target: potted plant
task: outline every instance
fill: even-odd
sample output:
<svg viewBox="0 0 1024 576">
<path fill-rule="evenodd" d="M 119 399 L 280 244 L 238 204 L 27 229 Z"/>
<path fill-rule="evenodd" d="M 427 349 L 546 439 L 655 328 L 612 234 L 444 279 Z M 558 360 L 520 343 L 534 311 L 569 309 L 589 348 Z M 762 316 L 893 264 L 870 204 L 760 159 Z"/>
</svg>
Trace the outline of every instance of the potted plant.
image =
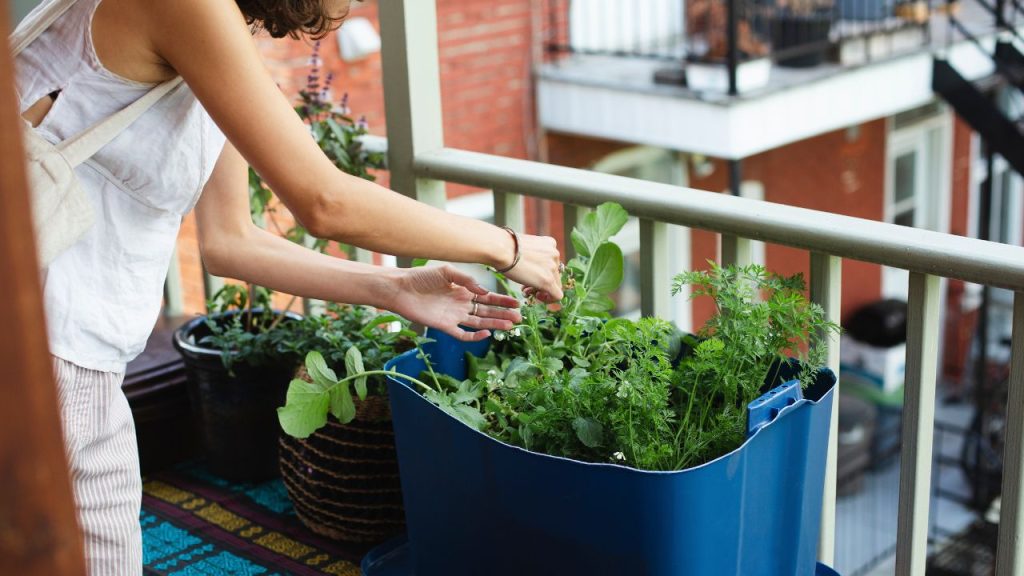
<svg viewBox="0 0 1024 576">
<path fill-rule="evenodd" d="M 274 410 L 283 401 L 289 378 L 294 370 L 296 358 L 283 349 L 282 342 L 287 336 L 289 327 L 301 319 L 298 315 L 271 310 L 269 290 L 252 286 L 228 285 L 217 292 L 208 304 L 209 314 L 189 321 L 174 333 L 173 344 L 184 358 L 191 406 L 199 425 L 201 442 L 209 470 L 223 478 L 236 481 L 254 481 L 273 477 L 277 470 L 277 429 Z"/>
<path fill-rule="evenodd" d="M 321 316 L 309 316 L 294 325 L 288 349 L 305 358 L 305 365 L 299 369 L 289 388 L 289 404 L 277 412 L 283 432 L 280 439 L 280 471 L 299 519 L 314 532 L 343 542 L 376 544 L 403 532 L 404 515 L 386 380 L 379 374 L 353 380 L 351 390 L 348 384 L 339 385 L 337 376 L 382 370 L 386 361 L 413 347 L 417 336 L 399 316 L 379 313 L 369 308 L 331 304 Z M 328 398 L 329 410 L 317 410 L 316 429 L 304 425 L 302 403 L 295 400 L 335 386 L 335 396 Z"/>
<path fill-rule="evenodd" d="M 410 541 L 383 547 L 364 558 L 364 574 L 380 574 L 404 561 L 411 574 L 607 574 L 776 576 L 782 574 L 834 574 L 815 562 L 834 375 L 822 368 L 822 338 L 837 329 L 803 294 L 803 279 L 777 277 L 756 266 L 688 273 L 676 278 L 676 288 L 690 284 L 695 297 L 713 297 L 718 310 L 697 336 L 681 338 L 668 323 L 651 317 L 636 321 L 609 318 L 610 294 L 621 282 L 622 252 L 608 239 L 625 223 L 625 212 L 613 205 L 602 205 L 571 234 L 579 256 L 570 261 L 565 272 L 566 297 L 557 308 L 529 301 L 522 326 L 489 342 L 465 344 L 443 336 L 392 361 L 390 390 Z"/>
<path fill-rule="evenodd" d="M 819 65 L 824 61 L 829 48 L 829 37 L 835 15 L 835 8 L 832 0 L 777 0 L 770 22 L 773 53 L 782 55 L 776 57 L 776 61 L 780 66 L 791 67 L 811 67 Z"/>
<path fill-rule="evenodd" d="M 686 18 L 689 61 L 686 66 L 686 83 L 690 89 L 700 92 L 726 93 L 729 89 L 728 54 L 728 6 L 723 0 L 696 0 L 686 5 Z M 737 18 L 737 39 L 738 60 L 736 74 L 737 89 L 741 94 L 765 86 L 770 78 L 771 66 L 768 44 L 747 16 L 754 7 L 744 6 Z"/>
</svg>

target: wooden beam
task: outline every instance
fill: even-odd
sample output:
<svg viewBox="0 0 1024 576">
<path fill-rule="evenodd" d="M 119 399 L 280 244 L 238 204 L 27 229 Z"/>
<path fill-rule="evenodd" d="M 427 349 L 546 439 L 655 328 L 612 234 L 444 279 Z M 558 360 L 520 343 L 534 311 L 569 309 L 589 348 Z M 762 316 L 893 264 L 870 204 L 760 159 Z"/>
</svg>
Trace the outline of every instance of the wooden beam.
<svg viewBox="0 0 1024 576">
<path fill-rule="evenodd" d="M 0 444 L 0 573 L 24 576 L 85 575 L 82 545 L 77 526 L 71 488 L 64 453 L 56 392 L 45 331 L 39 270 L 37 264 L 21 138 L 21 122 L 14 89 L 14 79 L 11 54 L 5 43 L 0 55 L 0 187 L 4 206 L 0 213 L 0 325 L 4 326 L 0 340 Z M 9 31 L 10 15 L 8 2 L 0 2 L 0 30 Z"/>
</svg>

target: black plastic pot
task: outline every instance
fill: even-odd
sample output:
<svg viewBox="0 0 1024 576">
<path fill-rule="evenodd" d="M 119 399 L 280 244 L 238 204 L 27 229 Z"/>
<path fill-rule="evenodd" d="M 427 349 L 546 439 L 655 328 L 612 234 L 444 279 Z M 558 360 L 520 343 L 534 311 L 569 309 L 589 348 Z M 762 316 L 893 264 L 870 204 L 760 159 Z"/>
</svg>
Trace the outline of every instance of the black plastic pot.
<svg viewBox="0 0 1024 576">
<path fill-rule="evenodd" d="M 832 23 L 831 12 L 822 11 L 805 15 L 787 14 L 780 14 L 771 21 L 772 50 L 776 53 L 795 52 L 791 55 L 784 55 L 776 60 L 777 65 L 788 67 L 811 67 L 819 65 L 824 61 L 829 47 L 828 42 Z"/>
<path fill-rule="evenodd" d="M 241 361 L 233 362 L 231 373 L 224 367 L 220 351 L 198 344 L 210 332 L 205 317 L 198 317 L 185 324 L 174 333 L 173 344 L 185 360 L 189 396 L 209 470 L 216 475 L 231 481 L 250 482 L 272 478 L 278 475 L 278 446 L 279 428 L 276 409 L 284 404 L 288 384 L 296 366 L 290 362 L 254 366 Z M 289 313 L 288 319 L 299 320 L 300 316 Z M 232 312 L 220 317 L 225 319 L 236 313 Z"/>
</svg>

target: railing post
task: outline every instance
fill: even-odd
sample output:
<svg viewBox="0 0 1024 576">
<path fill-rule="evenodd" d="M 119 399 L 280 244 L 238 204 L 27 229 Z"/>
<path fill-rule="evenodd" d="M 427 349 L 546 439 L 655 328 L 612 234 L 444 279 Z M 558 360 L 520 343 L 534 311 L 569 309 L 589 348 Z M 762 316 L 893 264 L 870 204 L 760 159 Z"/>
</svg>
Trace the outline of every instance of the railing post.
<svg viewBox="0 0 1024 576">
<path fill-rule="evenodd" d="M 821 525 L 819 540 L 819 560 L 828 565 L 834 564 L 837 475 L 839 392 L 838 383 L 833 395 L 834 399 L 830 426 Z M 826 320 L 839 324 L 841 314 L 842 258 L 820 253 L 810 253 L 810 299 L 824 309 Z M 829 333 L 827 366 L 838 376 L 840 369 L 839 334 Z"/>
<path fill-rule="evenodd" d="M 412 198 L 443 208 L 446 201 L 444 182 L 419 179 L 414 174 L 415 155 L 442 148 L 444 143 L 440 79 L 436 0 L 388 0 L 378 4 L 381 25 L 383 78 L 388 136 L 388 165 L 391 177 L 390 184 L 393 189 Z M 408 265 L 408 261 L 401 259 L 400 265 Z"/>
<path fill-rule="evenodd" d="M 177 248 L 175 248 L 172 253 L 170 264 L 164 286 L 164 315 L 167 317 L 174 317 L 184 315 L 184 303 L 183 290 L 181 282 L 181 275 Z"/>
<path fill-rule="evenodd" d="M 561 246 L 564 260 L 568 261 L 576 256 L 575 248 L 571 241 L 570 236 L 571 232 L 579 220 L 585 216 L 590 210 L 590 208 L 567 204 L 563 204 L 563 218 L 564 246 Z"/>
<path fill-rule="evenodd" d="M 727 234 L 721 234 L 721 248 L 720 263 L 724 268 L 731 265 L 742 266 L 746 266 L 752 263 L 753 259 L 753 255 L 751 243 L 749 239 Z"/>
<path fill-rule="evenodd" d="M 1007 418 L 1004 441 L 1002 490 L 998 539 L 996 576 L 1018 576 L 1024 573 L 1024 499 L 1022 495 L 1022 483 L 1024 479 L 1024 292 L 1015 292 L 1014 299 L 1012 350 L 1007 409 Z"/>
<path fill-rule="evenodd" d="M 523 231 L 525 226 L 525 222 L 524 199 L 522 195 L 502 192 L 494 189 L 493 194 L 494 224 L 498 226 L 508 226 L 517 231 Z M 518 290 L 518 284 L 512 284 L 513 287 Z"/>
<path fill-rule="evenodd" d="M 728 91 L 729 95 L 734 96 L 738 94 L 738 84 L 737 80 L 739 60 L 738 37 L 738 17 L 737 13 L 739 0 L 725 0 L 727 5 L 727 57 L 728 79 Z"/>
<path fill-rule="evenodd" d="M 525 225 L 524 200 L 523 195 L 506 193 L 495 190 L 493 191 L 494 213 L 494 223 L 498 226 L 508 226 L 518 231 L 522 231 Z"/>
<path fill-rule="evenodd" d="M 911 271 L 908 302 L 906 371 L 903 414 L 896 564 L 896 576 L 924 576 L 927 562 L 927 544 L 935 397 L 938 357 L 939 307 L 939 277 Z"/>
<path fill-rule="evenodd" d="M 672 319 L 672 312 L 670 294 L 670 267 L 668 233 L 668 224 L 646 219 L 640 219 L 641 288 L 641 311 L 643 316 Z"/>
<path fill-rule="evenodd" d="M 203 273 L 203 283 L 205 298 L 208 303 L 218 291 L 224 286 L 224 282 L 223 278 L 212 275 L 206 271 L 205 266 L 202 267 Z"/>
</svg>

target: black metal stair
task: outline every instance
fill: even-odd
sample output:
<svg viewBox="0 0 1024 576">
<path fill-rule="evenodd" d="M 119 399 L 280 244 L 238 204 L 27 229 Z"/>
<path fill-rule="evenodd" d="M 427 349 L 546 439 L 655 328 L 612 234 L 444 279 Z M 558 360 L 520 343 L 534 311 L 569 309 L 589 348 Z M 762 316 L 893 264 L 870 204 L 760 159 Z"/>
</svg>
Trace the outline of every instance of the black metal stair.
<svg viewBox="0 0 1024 576">
<path fill-rule="evenodd" d="M 948 61 L 936 58 L 933 65 L 932 89 L 946 100 L 969 125 L 985 139 L 993 151 L 1002 156 L 1019 174 L 1024 174 L 1024 135 L 1016 122 L 1006 117 L 999 109 L 995 103 L 972 83 L 963 77 Z"/>
<path fill-rule="evenodd" d="M 997 42 L 993 56 L 999 71 L 1006 79 L 1023 92 L 1024 92 L 1024 56 L 1012 43 L 1004 42 Z"/>
</svg>

